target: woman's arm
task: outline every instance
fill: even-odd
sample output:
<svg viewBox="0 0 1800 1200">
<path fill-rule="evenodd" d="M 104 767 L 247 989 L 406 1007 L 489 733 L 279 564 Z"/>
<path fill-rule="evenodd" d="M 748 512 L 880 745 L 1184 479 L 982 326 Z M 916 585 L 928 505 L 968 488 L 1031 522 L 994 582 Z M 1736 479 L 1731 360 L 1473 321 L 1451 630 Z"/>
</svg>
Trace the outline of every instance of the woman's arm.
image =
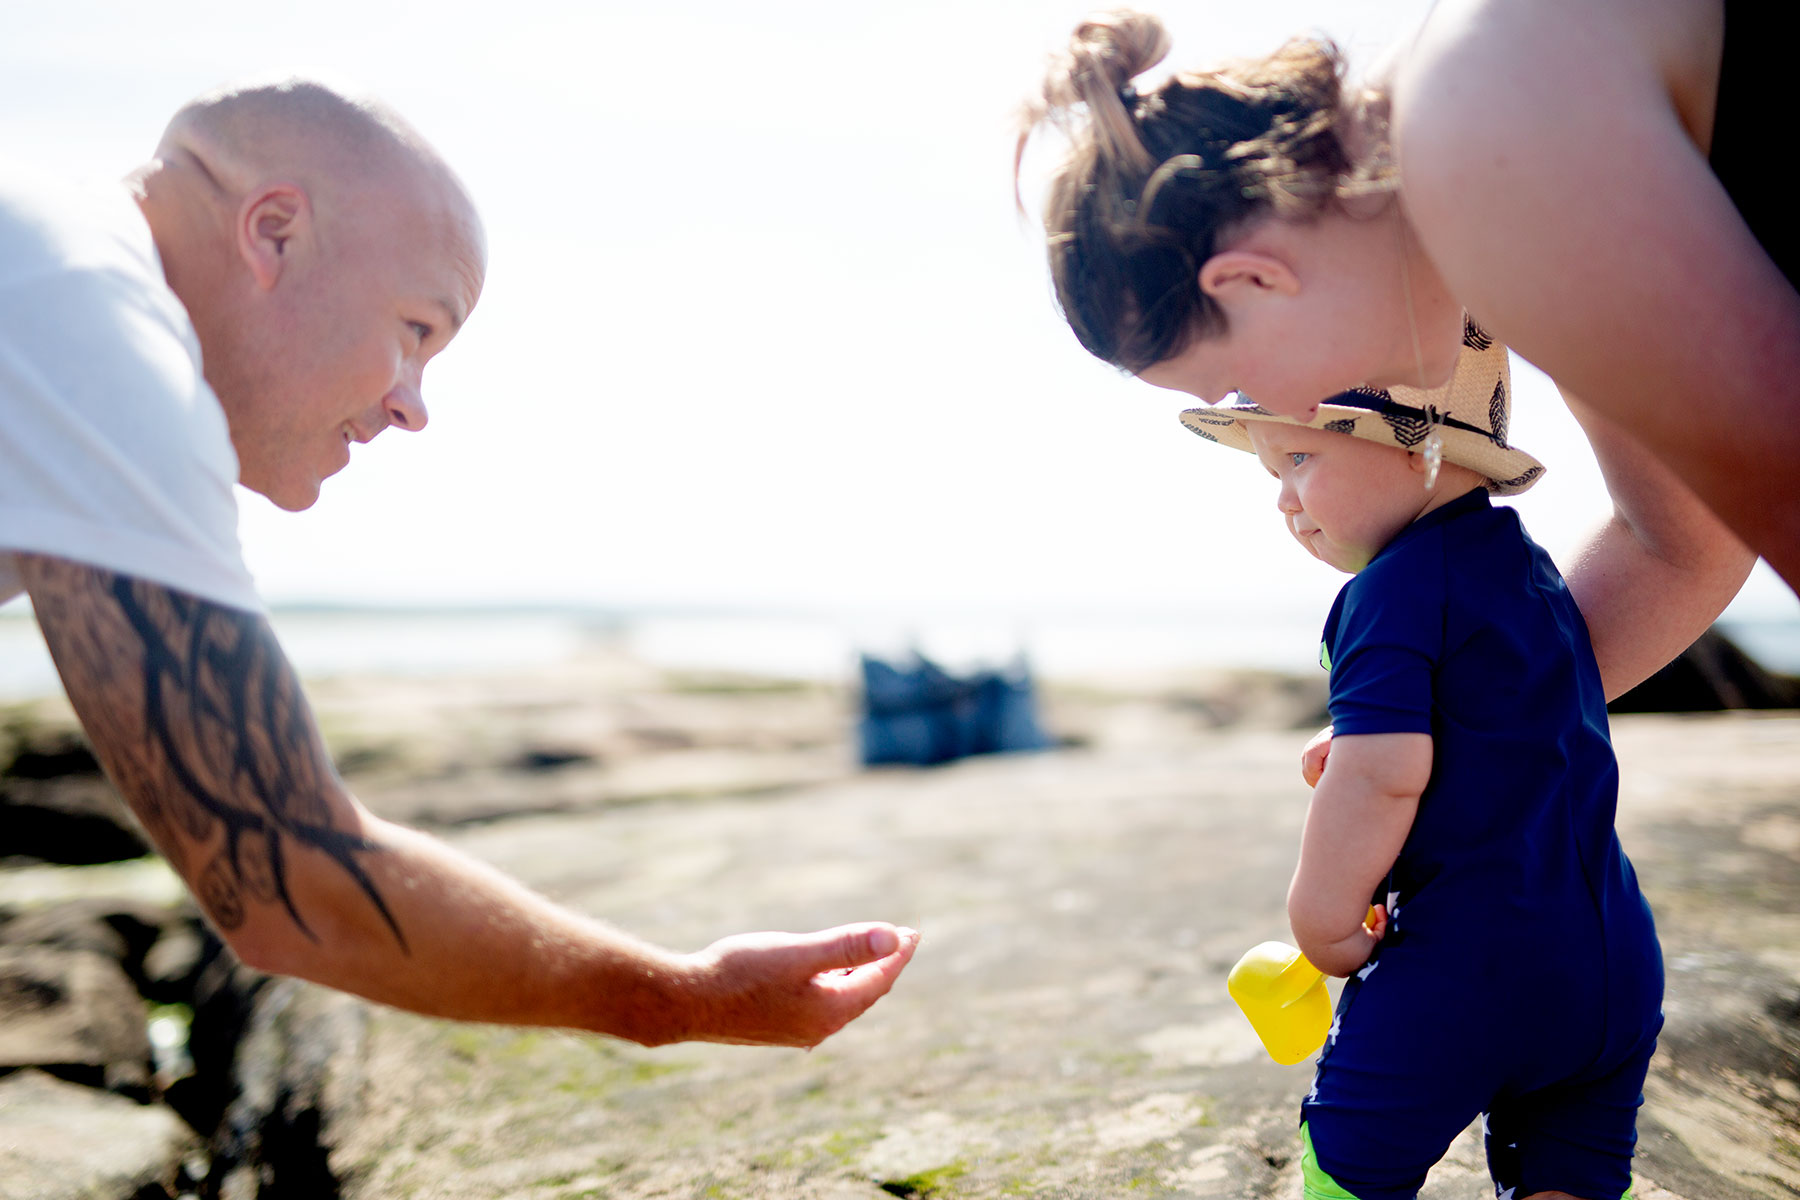
<svg viewBox="0 0 1800 1200">
<path fill-rule="evenodd" d="M 1769 560 L 1792 586 L 1800 578 L 1800 297 L 1763 252 L 1709 168 L 1705 156 L 1719 53 L 1717 5 L 1687 0 L 1449 0 L 1433 13 L 1394 82 L 1394 136 L 1407 214 L 1447 285 L 1486 327 L 1666 463 L 1742 540 Z"/>
<path fill-rule="evenodd" d="M 1673 659 L 1704 632 L 1736 594 L 1754 564 L 1755 556 L 1668 468 L 1620 428 L 1564 390 L 1563 396 L 1588 436 L 1614 504 L 1614 512 L 1565 565 L 1564 575 L 1585 619 L 1608 701 L 1624 693 Z"/>
<path fill-rule="evenodd" d="M 654 1044 L 684 1039 L 812 1046 L 840 1028 L 887 991 L 912 954 L 917 934 L 875 923 L 805 935 L 759 934 L 726 939 L 695 955 L 671 953 L 557 905 L 435 839 L 375 818 L 350 795 L 333 768 L 297 679 L 264 618 L 146 582 L 51 558 L 20 554 L 21 572 L 68 695 L 107 773 L 226 941 L 252 967 L 301 977 L 413 1011 L 459 1019 L 579 1028 Z"/>
<path fill-rule="evenodd" d="M 1392 866 L 1405 841 L 1433 766 L 1433 743 L 1426 733 L 1344 735 L 1333 739 L 1325 768 L 1309 804 L 1298 865 L 1287 896 L 1290 925 L 1301 952 L 1321 971 L 1341 978 L 1363 965 L 1381 935 L 1364 927 L 1372 891 Z"/>
</svg>

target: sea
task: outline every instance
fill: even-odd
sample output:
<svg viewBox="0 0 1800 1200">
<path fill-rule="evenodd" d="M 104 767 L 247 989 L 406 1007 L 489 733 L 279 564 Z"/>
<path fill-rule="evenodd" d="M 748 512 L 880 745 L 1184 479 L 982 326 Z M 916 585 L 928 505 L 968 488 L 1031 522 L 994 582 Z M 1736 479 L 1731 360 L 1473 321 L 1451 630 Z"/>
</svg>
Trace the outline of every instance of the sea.
<svg viewBox="0 0 1800 1200">
<path fill-rule="evenodd" d="M 1319 670 L 1317 613 L 1240 613 L 1201 620 L 1177 613 L 1077 614 L 1023 618 L 960 614 L 907 618 L 890 615 L 564 608 L 466 608 L 406 609 L 309 606 L 273 609 L 270 622 L 303 679 L 370 673 L 424 678 L 546 667 L 596 649 L 619 650 L 664 669 L 834 682 L 852 682 L 864 653 L 895 660 L 919 653 L 952 670 L 1023 665 L 1043 679 L 1101 678 L 1214 669 L 1251 669 L 1298 673 Z M 27 607 L 20 603 L 0 612 L 0 703 L 34 699 L 60 690 L 54 667 Z M 1721 621 L 1720 628 L 1757 661 L 1772 670 L 1800 675 L 1800 619 Z"/>
</svg>

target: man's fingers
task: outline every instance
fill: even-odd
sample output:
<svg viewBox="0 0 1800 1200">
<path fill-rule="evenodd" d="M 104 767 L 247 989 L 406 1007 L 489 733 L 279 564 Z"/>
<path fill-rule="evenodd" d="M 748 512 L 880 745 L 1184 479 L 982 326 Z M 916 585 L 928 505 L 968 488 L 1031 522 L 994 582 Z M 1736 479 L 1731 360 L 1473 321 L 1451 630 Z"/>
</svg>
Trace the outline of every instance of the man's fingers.
<svg viewBox="0 0 1800 1200">
<path fill-rule="evenodd" d="M 895 930 L 897 942 L 894 951 L 857 966 L 838 968 L 813 977 L 815 985 L 831 998 L 828 1002 L 834 1014 L 832 1032 L 859 1016 L 890 991 L 909 962 L 918 944 L 919 934 L 911 929 Z M 871 945 L 887 945 L 887 939 L 870 939 Z"/>
<path fill-rule="evenodd" d="M 825 930 L 812 936 L 817 940 L 808 948 L 809 956 L 808 966 L 813 973 L 854 968 L 886 958 L 904 950 L 908 959 L 919 937 L 916 931 L 881 923 L 870 923 Z"/>
</svg>

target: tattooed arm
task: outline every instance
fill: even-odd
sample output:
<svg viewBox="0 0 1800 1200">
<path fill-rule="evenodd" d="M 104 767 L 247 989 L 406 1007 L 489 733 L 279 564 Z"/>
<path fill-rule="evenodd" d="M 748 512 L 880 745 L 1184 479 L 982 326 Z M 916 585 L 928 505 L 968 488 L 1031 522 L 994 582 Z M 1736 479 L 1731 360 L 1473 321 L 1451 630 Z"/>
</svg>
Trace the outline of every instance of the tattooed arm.
<svg viewBox="0 0 1800 1200">
<path fill-rule="evenodd" d="M 374 817 L 349 794 L 330 762 L 302 690 L 264 618 L 143 581 L 51 558 L 19 555 L 20 566 L 46 641 L 98 757 L 151 836 L 238 955 L 259 969 L 302 977 L 412 1011 L 460 1019 L 581 1028 L 652 1044 L 688 1039 L 810 1046 L 839 1029 L 886 992 L 913 952 L 917 934 L 874 923 L 806 935 L 762 934 L 728 938 L 695 955 L 675 955 L 564 909 L 434 839 Z"/>
</svg>

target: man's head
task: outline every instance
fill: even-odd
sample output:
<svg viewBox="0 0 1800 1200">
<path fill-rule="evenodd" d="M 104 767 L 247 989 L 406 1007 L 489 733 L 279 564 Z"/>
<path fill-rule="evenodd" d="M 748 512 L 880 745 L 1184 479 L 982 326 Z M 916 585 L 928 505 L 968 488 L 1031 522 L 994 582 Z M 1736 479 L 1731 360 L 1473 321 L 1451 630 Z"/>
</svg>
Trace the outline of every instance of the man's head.
<svg viewBox="0 0 1800 1200">
<path fill-rule="evenodd" d="M 244 484 L 290 510 L 305 509 L 316 500 L 321 481 L 347 464 L 351 441 L 366 442 L 389 425 L 416 431 L 428 419 L 421 392 L 423 367 L 456 333 L 478 300 L 486 267 L 485 235 L 472 203 L 453 173 L 415 131 L 389 110 L 312 81 L 288 80 L 230 88 L 198 98 L 175 114 L 151 162 L 134 177 L 171 287 L 188 309 L 200 338 L 206 375 L 225 408 Z"/>
</svg>

